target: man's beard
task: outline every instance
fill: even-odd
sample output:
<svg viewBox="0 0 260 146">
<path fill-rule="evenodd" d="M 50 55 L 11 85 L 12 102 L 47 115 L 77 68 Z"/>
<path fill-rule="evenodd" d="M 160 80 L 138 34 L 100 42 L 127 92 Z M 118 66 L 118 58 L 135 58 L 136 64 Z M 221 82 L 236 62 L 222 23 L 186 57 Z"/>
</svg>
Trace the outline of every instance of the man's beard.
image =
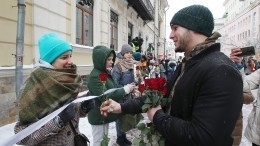
<svg viewBox="0 0 260 146">
<path fill-rule="evenodd" d="M 187 49 L 187 45 L 190 39 L 190 31 L 188 30 L 180 37 L 179 41 L 180 39 L 179 44 L 179 46 L 175 48 L 175 52 L 185 52 Z"/>
</svg>

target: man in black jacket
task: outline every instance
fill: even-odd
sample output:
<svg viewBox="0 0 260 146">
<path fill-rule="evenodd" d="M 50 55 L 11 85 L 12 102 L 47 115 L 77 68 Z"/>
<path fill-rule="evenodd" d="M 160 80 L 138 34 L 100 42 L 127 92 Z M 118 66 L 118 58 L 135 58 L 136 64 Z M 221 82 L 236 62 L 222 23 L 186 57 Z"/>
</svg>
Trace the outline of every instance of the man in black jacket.
<svg viewBox="0 0 260 146">
<path fill-rule="evenodd" d="M 171 102 L 165 107 L 158 106 L 148 110 L 147 114 L 149 119 L 153 122 L 157 129 L 163 136 L 166 140 L 166 146 L 231 146 L 233 141 L 231 134 L 242 107 L 242 97 L 243 85 L 241 76 L 231 60 L 227 56 L 220 52 L 220 44 L 215 42 L 221 35 L 216 32 L 212 34 L 214 26 L 214 20 L 212 14 L 208 8 L 200 5 L 191 5 L 180 10 L 174 15 L 170 23 L 171 29 L 170 39 L 175 43 L 175 52 L 185 52 L 185 57 L 177 68 L 171 80 L 167 86 L 168 92 L 164 98 L 171 98 Z M 141 112 L 141 108 L 143 104 L 144 97 L 131 100 L 123 104 L 119 104 L 111 100 L 103 104 L 101 111 L 105 116 L 109 110 L 112 106 L 114 113 L 134 113 Z"/>
</svg>

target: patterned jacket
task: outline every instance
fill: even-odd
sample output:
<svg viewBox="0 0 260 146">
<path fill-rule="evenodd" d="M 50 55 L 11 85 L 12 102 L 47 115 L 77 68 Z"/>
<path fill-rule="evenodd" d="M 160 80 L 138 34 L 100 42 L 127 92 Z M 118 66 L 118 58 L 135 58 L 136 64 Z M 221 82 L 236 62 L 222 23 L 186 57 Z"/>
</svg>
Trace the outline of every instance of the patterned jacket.
<svg viewBox="0 0 260 146">
<path fill-rule="evenodd" d="M 34 132 L 16 144 L 23 145 L 28 145 L 47 146 L 74 146 L 74 134 L 69 124 L 68 124 L 61 128 L 59 128 L 58 124 L 54 119 L 48 122 L 43 126 L 39 129 Z M 72 122 L 73 125 L 76 131 L 79 132 L 79 120 L 80 116 L 85 116 L 85 113 L 81 112 L 81 107 L 76 116 Z M 22 130 L 28 127 L 30 125 L 21 125 L 20 122 L 17 122 L 15 126 L 15 133 L 17 133 Z"/>
</svg>

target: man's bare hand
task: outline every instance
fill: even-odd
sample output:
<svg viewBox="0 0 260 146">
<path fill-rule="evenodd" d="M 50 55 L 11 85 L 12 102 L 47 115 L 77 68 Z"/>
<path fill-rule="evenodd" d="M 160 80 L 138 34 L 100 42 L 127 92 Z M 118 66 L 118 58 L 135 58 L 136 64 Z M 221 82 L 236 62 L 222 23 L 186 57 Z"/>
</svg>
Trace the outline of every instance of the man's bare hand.
<svg viewBox="0 0 260 146">
<path fill-rule="evenodd" d="M 104 101 L 101 105 L 100 109 L 101 115 L 105 116 L 106 117 L 107 117 L 109 113 L 121 113 L 121 105 L 113 100 L 111 99 Z"/>
</svg>

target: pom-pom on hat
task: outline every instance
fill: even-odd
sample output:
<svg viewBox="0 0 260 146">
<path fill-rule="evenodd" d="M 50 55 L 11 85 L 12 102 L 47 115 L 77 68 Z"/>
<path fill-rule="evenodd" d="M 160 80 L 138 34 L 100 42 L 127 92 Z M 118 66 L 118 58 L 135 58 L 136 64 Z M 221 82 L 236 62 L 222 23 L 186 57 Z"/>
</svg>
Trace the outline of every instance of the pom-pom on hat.
<svg viewBox="0 0 260 146">
<path fill-rule="evenodd" d="M 57 34 L 53 33 L 49 33 L 44 35 L 38 40 L 39 49 L 40 53 L 40 58 L 45 61 L 51 64 L 54 60 L 64 53 L 68 51 L 72 51 L 72 48 L 70 44 L 58 36 Z"/>
<path fill-rule="evenodd" d="M 180 10 L 174 15 L 170 23 L 170 25 L 179 25 L 186 28 L 194 31 L 204 35 L 208 37 L 211 36 L 214 26 L 214 20 L 213 16 L 211 12 L 207 7 L 200 5 L 191 5 Z"/>
</svg>

